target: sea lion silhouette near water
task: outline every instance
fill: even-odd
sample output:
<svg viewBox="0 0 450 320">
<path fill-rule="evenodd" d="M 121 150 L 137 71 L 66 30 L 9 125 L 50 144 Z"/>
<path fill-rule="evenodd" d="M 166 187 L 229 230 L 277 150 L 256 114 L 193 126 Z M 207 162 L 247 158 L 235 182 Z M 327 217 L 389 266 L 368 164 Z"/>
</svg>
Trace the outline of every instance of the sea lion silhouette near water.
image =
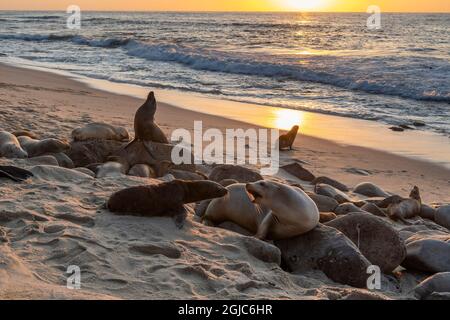
<svg viewBox="0 0 450 320">
<path fill-rule="evenodd" d="M 222 186 L 217 183 L 210 181 L 191 181 L 176 180 L 154 185 L 147 185 L 128 188 L 114 193 L 107 202 L 106 206 L 111 212 L 124 215 L 130 215 L 150 217 L 159 216 L 173 217 L 176 225 L 181 229 L 187 214 L 184 204 L 192 203 L 208 199 L 221 197 L 227 194 L 227 190 Z"/>
<path fill-rule="evenodd" d="M 135 138 L 130 144 L 136 141 L 150 141 L 167 144 L 169 143 L 168 139 L 158 125 L 154 121 L 154 117 L 156 112 L 157 106 L 155 96 L 153 91 L 149 93 L 146 101 L 137 111 L 135 115 L 134 122 Z"/>
<path fill-rule="evenodd" d="M 279 137 L 279 148 L 280 150 L 284 150 L 287 149 L 292 150 L 292 146 L 294 142 L 298 132 L 300 126 L 294 125 L 289 132 Z"/>
</svg>

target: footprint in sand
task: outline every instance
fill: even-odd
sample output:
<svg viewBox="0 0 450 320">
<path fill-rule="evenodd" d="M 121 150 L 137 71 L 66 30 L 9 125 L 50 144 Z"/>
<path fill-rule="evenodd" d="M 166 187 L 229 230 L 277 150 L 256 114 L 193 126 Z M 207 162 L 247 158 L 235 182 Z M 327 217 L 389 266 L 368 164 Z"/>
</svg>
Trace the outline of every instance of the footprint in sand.
<svg viewBox="0 0 450 320">
<path fill-rule="evenodd" d="M 181 257 L 181 250 L 179 249 L 174 245 L 170 243 L 162 243 L 160 244 L 152 244 L 138 245 L 132 246 L 128 249 L 135 253 L 147 255 L 155 255 L 160 254 L 165 256 L 169 258 L 176 259 Z"/>
</svg>

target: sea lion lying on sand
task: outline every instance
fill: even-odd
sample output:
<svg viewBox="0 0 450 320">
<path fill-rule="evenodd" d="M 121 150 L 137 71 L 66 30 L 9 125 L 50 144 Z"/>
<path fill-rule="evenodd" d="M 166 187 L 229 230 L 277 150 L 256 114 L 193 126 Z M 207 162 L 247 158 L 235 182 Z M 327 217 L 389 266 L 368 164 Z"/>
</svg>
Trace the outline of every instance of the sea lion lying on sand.
<svg viewBox="0 0 450 320">
<path fill-rule="evenodd" d="M 168 139 L 158 125 L 154 121 L 154 117 L 157 109 L 157 105 L 155 97 L 154 92 L 150 92 L 145 103 L 138 109 L 135 115 L 134 122 L 135 137 L 133 141 L 150 141 L 167 144 L 169 143 Z"/>
<path fill-rule="evenodd" d="M 293 126 L 289 132 L 279 137 L 279 148 L 280 150 L 284 150 L 287 149 L 292 150 L 292 146 L 297 136 L 299 128 L 300 127 L 296 125 L 294 126 Z"/>
<path fill-rule="evenodd" d="M 103 123 L 91 123 L 81 128 L 78 128 L 72 131 L 72 137 L 74 141 L 100 140 L 104 140 L 125 141 L 125 142 L 129 141 L 129 134 L 127 130 L 123 127 L 115 126 L 109 124 Z"/>
<path fill-rule="evenodd" d="M 0 131 L 0 157 L 13 158 L 26 158 L 28 157 L 28 153 L 22 148 L 17 138 L 12 134 L 8 132 L 4 131 Z"/>
<path fill-rule="evenodd" d="M 29 157 L 35 157 L 46 154 L 59 153 L 66 151 L 70 149 L 70 145 L 67 143 L 57 139 L 51 138 L 40 140 L 33 139 L 27 136 L 19 136 L 18 139 L 22 148 L 27 152 Z"/>
<path fill-rule="evenodd" d="M 173 217 L 176 225 L 181 229 L 187 214 L 184 204 L 192 203 L 213 198 L 221 197 L 227 194 L 227 190 L 217 183 L 210 181 L 191 181 L 175 180 L 173 181 L 152 185 L 132 187 L 117 192 L 112 195 L 108 201 L 106 206 L 111 212 L 126 215 L 146 216 L 147 217 L 162 216 Z"/>
<path fill-rule="evenodd" d="M 406 224 L 410 224 L 412 223 L 405 220 L 419 215 L 421 208 L 421 200 L 419 188 L 416 185 L 412 190 L 408 199 L 403 199 L 397 198 L 388 206 L 387 210 L 387 214 L 393 221 L 399 220 Z"/>
</svg>

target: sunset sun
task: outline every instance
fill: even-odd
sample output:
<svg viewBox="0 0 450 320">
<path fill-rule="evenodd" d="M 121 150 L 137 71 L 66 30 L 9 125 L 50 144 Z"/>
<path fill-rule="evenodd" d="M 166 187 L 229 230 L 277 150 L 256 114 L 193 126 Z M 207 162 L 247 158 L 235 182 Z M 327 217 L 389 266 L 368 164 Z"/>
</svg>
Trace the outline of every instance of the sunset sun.
<svg viewBox="0 0 450 320">
<path fill-rule="evenodd" d="M 310 10 L 315 11 L 320 9 L 323 8 L 325 0 L 284 0 L 284 4 L 286 8 L 293 10 L 303 10 L 307 11 Z"/>
</svg>

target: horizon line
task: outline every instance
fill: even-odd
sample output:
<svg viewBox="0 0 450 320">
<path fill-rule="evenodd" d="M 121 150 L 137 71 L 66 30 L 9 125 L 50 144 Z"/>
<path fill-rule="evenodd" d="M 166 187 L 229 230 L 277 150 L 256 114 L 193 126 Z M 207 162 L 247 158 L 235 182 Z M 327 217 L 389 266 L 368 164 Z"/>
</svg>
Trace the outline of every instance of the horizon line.
<svg viewBox="0 0 450 320">
<path fill-rule="evenodd" d="M 206 10 L 202 11 L 196 10 L 113 10 L 100 10 L 82 9 L 82 11 L 87 12 L 131 12 L 148 13 L 152 12 L 163 13 L 368 13 L 365 11 L 309 11 L 287 10 L 280 10 L 276 11 L 268 10 L 254 10 L 250 11 L 242 10 L 237 11 L 233 10 Z M 381 11 L 381 13 L 411 14 L 423 13 L 424 14 L 446 14 L 450 13 L 450 11 Z M 67 12 L 62 9 L 52 9 L 48 10 L 40 9 L 39 10 L 33 9 L 0 9 L 0 11 L 23 12 Z"/>
</svg>

